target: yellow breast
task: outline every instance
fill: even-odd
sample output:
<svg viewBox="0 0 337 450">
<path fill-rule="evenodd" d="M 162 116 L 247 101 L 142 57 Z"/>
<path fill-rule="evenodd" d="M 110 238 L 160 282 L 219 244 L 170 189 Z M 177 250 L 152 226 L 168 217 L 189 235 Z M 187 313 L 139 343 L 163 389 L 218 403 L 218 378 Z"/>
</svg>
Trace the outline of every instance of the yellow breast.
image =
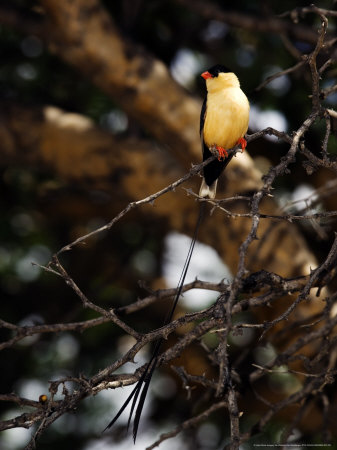
<svg viewBox="0 0 337 450">
<path fill-rule="evenodd" d="M 248 129 L 249 115 L 249 103 L 247 98 L 238 85 L 221 86 L 218 79 L 218 89 L 213 88 L 208 90 L 206 110 L 206 114 L 203 132 L 203 139 L 208 147 L 217 145 L 227 149 L 234 147 L 238 140 L 244 136 Z"/>
</svg>

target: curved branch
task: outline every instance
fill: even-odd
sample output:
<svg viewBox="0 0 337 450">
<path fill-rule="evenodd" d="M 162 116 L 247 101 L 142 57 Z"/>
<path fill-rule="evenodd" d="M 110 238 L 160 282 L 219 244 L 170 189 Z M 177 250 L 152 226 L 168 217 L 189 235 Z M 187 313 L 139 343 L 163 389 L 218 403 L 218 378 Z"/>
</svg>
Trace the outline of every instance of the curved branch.
<svg viewBox="0 0 337 450">
<path fill-rule="evenodd" d="M 201 0 L 175 0 L 180 3 L 196 12 L 206 19 L 211 19 L 223 22 L 233 27 L 247 30 L 255 33 L 258 32 L 288 35 L 295 39 L 313 44 L 316 44 L 317 40 L 317 34 L 313 29 L 304 25 L 296 24 L 286 21 L 279 17 L 272 16 L 264 17 L 256 16 L 234 11 L 227 11 L 220 9 L 217 5 L 210 2 L 204 2 Z"/>
<path fill-rule="evenodd" d="M 7 165 L 14 162 L 47 169 L 65 181 L 88 184 L 112 193 L 115 201 L 108 206 L 108 221 L 132 200 L 146 199 L 149 194 L 160 190 L 184 176 L 184 169 L 150 141 L 131 138 L 127 139 L 117 139 L 112 135 L 94 126 L 92 122 L 79 114 L 71 114 L 53 107 L 28 109 L 8 104 L 0 112 L 0 131 L 2 162 Z M 286 223 L 272 224 L 270 239 L 264 246 L 260 257 L 255 251 L 251 270 L 256 271 L 263 268 L 285 276 L 304 275 L 309 264 L 313 267 L 317 264 L 294 225 Z M 247 218 L 226 219 L 225 225 L 226 233 L 222 232 L 224 224 L 223 214 L 214 213 L 211 220 L 204 221 L 199 238 L 203 242 L 215 247 L 234 273 L 236 269 L 238 244 L 245 238 L 249 224 Z M 192 233 L 196 212 L 195 201 L 177 191 L 156 200 L 155 208 L 149 205 L 143 206 L 154 215 L 165 219 L 170 224 L 170 228 L 188 234 Z M 257 190 L 261 185 L 261 175 L 254 166 L 246 151 L 233 159 L 227 170 L 227 188 L 226 197 L 248 190 Z M 267 134 L 273 134 L 291 144 L 292 137 L 269 128 L 247 138 L 248 142 Z M 270 198 L 263 201 L 263 214 L 280 216 L 278 206 Z M 199 180 L 195 178 L 189 185 L 198 190 Z M 261 231 L 271 229 L 266 220 Z M 241 202 L 239 198 L 236 203 L 248 206 L 247 201 Z M 280 241 L 282 235 L 283 248 L 275 243 Z M 289 260 L 284 261 L 284 254 L 289 254 Z M 297 253 L 296 260 L 291 256 Z M 193 159 L 198 161 L 200 157 Z"/>
</svg>

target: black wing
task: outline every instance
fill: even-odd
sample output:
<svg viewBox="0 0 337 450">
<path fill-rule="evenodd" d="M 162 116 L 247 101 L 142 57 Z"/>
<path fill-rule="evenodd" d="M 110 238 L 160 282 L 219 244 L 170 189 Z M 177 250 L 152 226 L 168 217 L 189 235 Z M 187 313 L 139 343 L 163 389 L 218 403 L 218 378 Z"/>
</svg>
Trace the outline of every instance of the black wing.
<svg viewBox="0 0 337 450">
<path fill-rule="evenodd" d="M 200 117 L 200 130 L 199 132 L 202 139 L 202 135 L 204 124 L 206 114 L 207 98 L 208 97 L 206 97 L 203 102 Z"/>
<path fill-rule="evenodd" d="M 218 161 L 220 160 L 215 160 L 208 164 L 203 170 L 203 174 L 205 181 L 208 186 L 212 185 L 213 183 L 220 175 L 232 159 L 233 155 L 231 155 L 224 160 Z M 200 120 L 200 134 L 202 147 L 203 157 L 203 162 L 213 155 L 212 154 L 207 146 L 204 141 L 203 136 L 203 131 L 206 114 L 207 108 L 207 96 L 204 100 L 201 111 Z"/>
</svg>

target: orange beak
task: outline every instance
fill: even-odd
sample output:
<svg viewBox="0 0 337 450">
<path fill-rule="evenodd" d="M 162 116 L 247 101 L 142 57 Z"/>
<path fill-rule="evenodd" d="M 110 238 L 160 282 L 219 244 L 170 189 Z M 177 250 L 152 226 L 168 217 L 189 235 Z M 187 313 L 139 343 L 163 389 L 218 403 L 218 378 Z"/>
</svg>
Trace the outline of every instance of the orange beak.
<svg viewBox="0 0 337 450">
<path fill-rule="evenodd" d="M 210 78 L 214 78 L 213 77 L 208 71 L 206 71 L 202 73 L 201 76 L 202 77 L 206 80 Z"/>
</svg>

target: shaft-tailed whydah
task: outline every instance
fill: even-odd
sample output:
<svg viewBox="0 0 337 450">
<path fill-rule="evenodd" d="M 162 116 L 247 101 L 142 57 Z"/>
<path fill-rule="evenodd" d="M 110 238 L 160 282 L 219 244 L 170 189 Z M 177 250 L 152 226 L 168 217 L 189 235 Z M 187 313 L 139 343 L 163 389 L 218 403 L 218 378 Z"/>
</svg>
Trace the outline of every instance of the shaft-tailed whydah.
<svg viewBox="0 0 337 450">
<path fill-rule="evenodd" d="M 239 81 L 235 74 L 221 65 L 215 65 L 200 75 L 206 80 L 207 94 L 202 107 L 200 119 L 200 132 L 204 162 L 214 154 L 216 158 L 203 168 L 203 178 L 199 193 L 200 197 L 211 199 L 215 197 L 218 178 L 230 161 L 233 155 L 228 156 L 227 151 L 239 143 L 243 151 L 247 144 L 244 136 L 248 129 L 249 111 L 249 102 L 240 87 Z M 127 406 L 131 403 L 131 408 L 128 421 L 128 429 L 134 415 L 133 428 L 133 438 L 135 443 L 142 412 L 151 379 L 160 359 L 160 354 L 163 338 L 160 338 L 155 344 L 151 358 L 145 367 L 135 387 L 115 416 L 107 426 L 104 431 L 114 424 Z M 164 320 L 163 326 L 170 323 L 180 297 L 200 227 L 204 214 L 206 202 L 201 200 L 198 218 L 185 262 L 177 288 L 173 303 Z"/>
</svg>

